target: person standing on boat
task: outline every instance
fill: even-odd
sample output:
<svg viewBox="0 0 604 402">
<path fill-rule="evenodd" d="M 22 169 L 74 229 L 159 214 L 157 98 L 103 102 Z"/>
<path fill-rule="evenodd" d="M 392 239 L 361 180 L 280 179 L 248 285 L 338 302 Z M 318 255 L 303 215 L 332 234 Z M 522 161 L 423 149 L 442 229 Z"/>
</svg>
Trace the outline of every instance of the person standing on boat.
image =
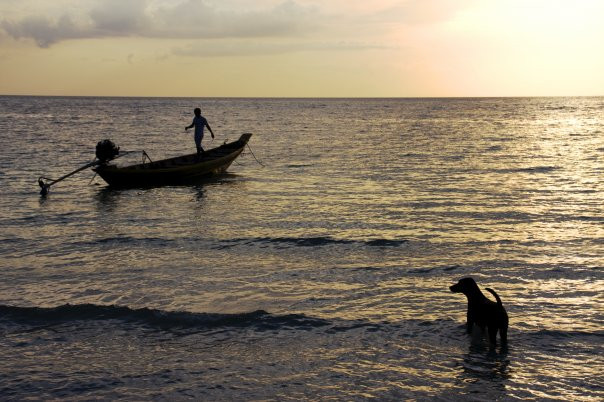
<svg viewBox="0 0 604 402">
<path fill-rule="evenodd" d="M 197 150 L 198 155 L 201 155 L 204 151 L 201 145 L 204 133 L 204 127 L 207 127 L 211 134 L 212 138 L 216 138 L 215 137 L 212 130 L 206 118 L 201 115 L 201 108 L 195 108 L 194 111 L 195 116 L 190 126 L 184 127 L 186 132 L 189 128 L 195 127 L 195 133 L 194 138 Z"/>
</svg>

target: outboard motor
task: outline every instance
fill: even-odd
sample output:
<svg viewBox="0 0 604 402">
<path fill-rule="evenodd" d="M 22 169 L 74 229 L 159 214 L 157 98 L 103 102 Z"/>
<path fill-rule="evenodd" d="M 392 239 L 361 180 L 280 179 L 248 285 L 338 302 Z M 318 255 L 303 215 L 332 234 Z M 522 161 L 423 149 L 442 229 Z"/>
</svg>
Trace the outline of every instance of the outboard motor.
<svg viewBox="0 0 604 402">
<path fill-rule="evenodd" d="M 119 148 L 110 140 L 106 139 L 97 143 L 96 148 L 96 159 L 93 161 L 55 180 L 44 177 L 39 177 L 38 183 L 41 188 L 40 194 L 43 196 L 47 195 L 51 186 L 85 169 L 99 165 L 105 164 L 119 155 Z M 128 152 L 124 152 L 126 155 Z"/>
<path fill-rule="evenodd" d="M 96 148 L 96 156 L 100 163 L 103 164 L 115 158 L 119 153 L 119 149 L 110 139 L 106 139 L 97 143 Z"/>
</svg>

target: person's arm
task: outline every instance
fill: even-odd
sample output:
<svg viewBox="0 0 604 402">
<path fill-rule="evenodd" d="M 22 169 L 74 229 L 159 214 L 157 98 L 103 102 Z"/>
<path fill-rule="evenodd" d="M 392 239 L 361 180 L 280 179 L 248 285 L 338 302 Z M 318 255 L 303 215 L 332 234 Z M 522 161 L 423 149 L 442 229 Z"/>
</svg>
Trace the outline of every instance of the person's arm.
<svg viewBox="0 0 604 402">
<path fill-rule="evenodd" d="M 206 120 L 206 126 L 210 132 L 211 133 L 211 137 L 214 138 L 215 138 L 214 134 L 208 122 Z"/>
<path fill-rule="evenodd" d="M 190 126 L 185 127 L 185 131 L 189 129 L 194 127 L 195 125 L 195 121 L 194 119 Z"/>
</svg>

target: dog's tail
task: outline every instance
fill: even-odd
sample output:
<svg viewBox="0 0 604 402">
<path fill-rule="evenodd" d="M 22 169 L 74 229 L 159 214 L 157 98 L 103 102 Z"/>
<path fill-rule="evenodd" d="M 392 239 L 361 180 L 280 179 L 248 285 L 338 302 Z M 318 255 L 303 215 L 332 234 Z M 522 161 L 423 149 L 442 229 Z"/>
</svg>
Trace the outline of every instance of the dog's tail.
<svg viewBox="0 0 604 402">
<path fill-rule="evenodd" d="M 484 288 L 494 296 L 496 300 L 498 305 L 501 306 L 502 306 L 502 303 L 500 298 L 494 290 L 490 288 Z"/>
</svg>

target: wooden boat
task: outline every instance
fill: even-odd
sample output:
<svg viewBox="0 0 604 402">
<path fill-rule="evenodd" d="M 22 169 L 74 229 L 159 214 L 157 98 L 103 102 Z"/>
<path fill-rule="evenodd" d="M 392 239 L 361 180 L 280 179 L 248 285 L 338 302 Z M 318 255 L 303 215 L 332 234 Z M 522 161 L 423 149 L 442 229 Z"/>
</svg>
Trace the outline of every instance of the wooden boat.
<svg viewBox="0 0 604 402">
<path fill-rule="evenodd" d="M 237 140 L 206 151 L 203 155 L 192 154 L 156 161 L 120 167 L 110 163 L 103 163 L 92 169 L 111 186 L 120 187 L 138 187 L 190 183 L 195 182 L 207 177 L 225 172 L 231 164 L 241 153 L 247 144 L 252 134 L 246 132 Z"/>
</svg>

